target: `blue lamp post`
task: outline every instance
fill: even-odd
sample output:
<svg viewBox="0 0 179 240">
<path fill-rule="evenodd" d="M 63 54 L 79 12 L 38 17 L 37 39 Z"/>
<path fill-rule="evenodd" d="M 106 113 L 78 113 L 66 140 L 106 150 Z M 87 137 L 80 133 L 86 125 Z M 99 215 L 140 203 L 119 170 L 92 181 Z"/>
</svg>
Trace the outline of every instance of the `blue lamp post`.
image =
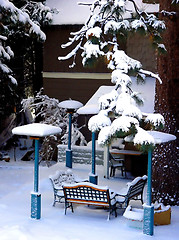
<svg viewBox="0 0 179 240">
<path fill-rule="evenodd" d="M 36 219 L 40 219 L 41 217 L 41 194 L 39 191 L 39 141 L 41 137 L 45 137 L 45 136 L 57 134 L 61 133 L 61 128 L 53 126 L 47 125 L 48 124 L 32 123 L 34 124 L 30 124 L 22 126 L 17 127 L 12 130 L 12 133 L 18 135 L 23 135 L 30 136 L 32 140 L 33 138 L 35 141 L 35 152 L 34 171 L 34 190 L 31 194 L 31 218 Z"/>
<path fill-rule="evenodd" d="M 96 174 L 96 162 L 95 155 L 96 145 L 95 147 L 96 136 L 95 132 L 92 132 L 92 171 L 89 178 L 89 181 L 94 184 L 97 184 L 98 180 L 98 176 Z"/>
<path fill-rule="evenodd" d="M 98 176 L 96 174 L 96 160 L 95 156 L 96 152 L 96 135 L 95 131 L 92 131 L 92 153 L 91 157 L 92 161 L 92 170 L 89 176 L 89 181 L 94 184 L 97 184 L 98 180 Z M 89 115 L 93 115 L 98 113 L 99 111 L 99 107 L 94 104 L 88 104 L 78 109 L 77 112 L 78 114 L 86 116 Z"/>
<path fill-rule="evenodd" d="M 71 134 L 72 118 L 72 114 L 79 108 L 83 106 L 83 104 L 81 102 L 73 100 L 66 100 L 61 102 L 60 101 L 59 106 L 62 108 L 66 109 L 69 117 L 69 122 L 68 139 L 68 148 L 66 150 L 66 167 L 72 168 L 72 157 L 71 140 Z"/>
<path fill-rule="evenodd" d="M 68 112 L 69 118 L 69 123 L 68 138 L 68 149 L 66 149 L 66 167 L 72 168 L 72 157 L 71 142 L 71 133 L 72 117 L 72 110 L 70 113 L 70 111 Z"/>
<path fill-rule="evenodd" d="M 152 237 L 154 230 L 154 206 L 152 206 L 152 150 L 148 150 L 148 170 L 147 189 L 147 204 L 144 204 L 144 216 L 143 233 L 149 235 L 151 235 Z M 152 131 L 148 131 L 149 134 L 154 138 L 155 144 L 159 144 L 164 143 L 175 140 L 176 138 L 175 136 L 171 134 L 167 134 L 162 132 Z"/>
</svg>

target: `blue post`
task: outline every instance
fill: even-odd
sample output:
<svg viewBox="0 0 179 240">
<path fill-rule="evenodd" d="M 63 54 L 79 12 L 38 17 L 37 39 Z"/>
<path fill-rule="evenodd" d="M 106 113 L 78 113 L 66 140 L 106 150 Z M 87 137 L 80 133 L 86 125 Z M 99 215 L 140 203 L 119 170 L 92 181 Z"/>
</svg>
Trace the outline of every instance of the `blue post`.
<svg viewBox="0 0 179 240">
<path fill-rule="evenodd" d="M 96 136 L 95 132 L 92 132 L 92 173 L 89 179 L 90 182 L 94 184 L 97 184 L 97 178 L 98 178 L 96 174 L 96 169 L 94 168 L 96 168 L 95 164 L 96 166 L 95 159 L 96 161 L 95 156 L 95 146 Z"/>
<path fill-rule="evenodd" d="M 96 171 L 95 166 L 95 159 L 96 161 L 95 156 L 96 147 L 95 143 L 96 139 L 95 132 L 92 132 L 92 174 L 96 175 L 95 174 L 95 169 Z"/>
<path fill-rule="evenodd" d="M 71 130 L 72 118 L 72 114 L 73 113 L 69 112 L 69 125 L 68 140 L 68 149 L 66 151 L 66 167 L 72 168 L 72 157 L 71 142 Z"/>
<path fill-rule="evenodd" d="M 150 149 L 148 152 L 148 171 L 147 188 L 147 204 L 144 205 L 144 220 L 143 229 L 143 233 L 149 235 L 153 235 L 154 216 L 154 206 L 151 205 L 152 201 L 152 168 L 152 152 Z"/>
<path fill-rule="evenodd" d="M 40 219 L 41 217 L 41 195 L 38 191 L 39 185 L 39 140 L 37 137 L 35 140 L 35 153 L 34 170 L 34 191 L 35 192 L 31 193 L 31 218 Z"/>
<path fill-rule="evenodd" d="M 152 192 L 151 194 L 152 188 L 152 153 L 150 149 L 148 152 L 148 172 L 147 187 L 147 204 L 150 205 L 151 205 L 151 196 Z"/>
<path fill-rule="evenodd" d="M 68 149 L 71 150 L 71 130 L 72 118 L 72 114 L 73 113 L 69 112 L 69 126 L 68 139 Z"/>
<path fill-rule="evenodd" d="M 38 192 L 38 187 L 39 183 L 38 185 L 39 179 L 39 139 L 35 139 L 35 155 L 34 170 L 34 192 Z"/>
</svg>

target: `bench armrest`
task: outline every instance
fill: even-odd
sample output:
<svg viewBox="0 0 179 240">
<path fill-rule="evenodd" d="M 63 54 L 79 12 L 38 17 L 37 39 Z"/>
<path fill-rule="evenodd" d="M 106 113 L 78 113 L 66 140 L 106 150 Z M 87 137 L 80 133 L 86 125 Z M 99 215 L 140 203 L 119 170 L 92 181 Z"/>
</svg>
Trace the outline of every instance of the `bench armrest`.
<svg viewBox="0 0 179 240">
<path fill-rule="evenodd" d="M 58 191 L 61 190 L 63 190 L 62 186 L 54 186 L 54 189 Z"/>
</svg>

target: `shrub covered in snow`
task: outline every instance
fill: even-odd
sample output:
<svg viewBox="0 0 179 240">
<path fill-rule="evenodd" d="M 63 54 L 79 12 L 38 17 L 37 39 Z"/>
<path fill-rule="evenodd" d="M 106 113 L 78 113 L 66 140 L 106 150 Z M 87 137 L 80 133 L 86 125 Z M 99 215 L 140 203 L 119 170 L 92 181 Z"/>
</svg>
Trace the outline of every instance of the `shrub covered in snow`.
<svg viewBox="0 0 179 240">
<path fill-rule="evenodd" d="M 46 95 L 42 95 L 42 88 L 41 91 L 34 97 L 26 98 L 28 99 L 23 99 L 22 103 L 23 109 L 24 111 L 28 109 L 28 110 L 32 111 L 35 116 L 35 117 L 34 121 L 48 124 L 59 127 L 63 130 L 62 131 L 61 135 L 55 136 L 49 136 L 44 138 L 41 150 L 41 153 L 42 159 L 47 160 L 52 160 L 54 156 L 56 149 L 57 144 L 67 144 L 68 142 L 68 135 L 69 121 L 68 116 L 65 109 L 61 107 L 58 100 L 54 98 L 51 98 Z M 77 125 L 77 113 L 74 113 L 72 117 L 72 137 L 71 142 L 73 146 L 77 143 L 80 145 L 86 145 L 87 143 L 84 136 L 83 135 Z"/>
</svg>

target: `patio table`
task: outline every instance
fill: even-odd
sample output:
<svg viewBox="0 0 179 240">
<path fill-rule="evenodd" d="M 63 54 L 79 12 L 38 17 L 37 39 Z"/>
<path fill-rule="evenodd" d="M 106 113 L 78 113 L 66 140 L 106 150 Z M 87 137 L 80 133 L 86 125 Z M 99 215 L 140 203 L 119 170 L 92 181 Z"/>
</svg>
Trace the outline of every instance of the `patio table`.
<svg viewBox="0 0 179 240">
<path fill-rule="evenodd" d="M 143 153 L 139 151 L 127 150 L 123 150 L 114 149 L 110 150 L 110 153 L 114 154 L 127 155 L 131 155 L 138 156 L 142 154 Z"/>
</svg>

